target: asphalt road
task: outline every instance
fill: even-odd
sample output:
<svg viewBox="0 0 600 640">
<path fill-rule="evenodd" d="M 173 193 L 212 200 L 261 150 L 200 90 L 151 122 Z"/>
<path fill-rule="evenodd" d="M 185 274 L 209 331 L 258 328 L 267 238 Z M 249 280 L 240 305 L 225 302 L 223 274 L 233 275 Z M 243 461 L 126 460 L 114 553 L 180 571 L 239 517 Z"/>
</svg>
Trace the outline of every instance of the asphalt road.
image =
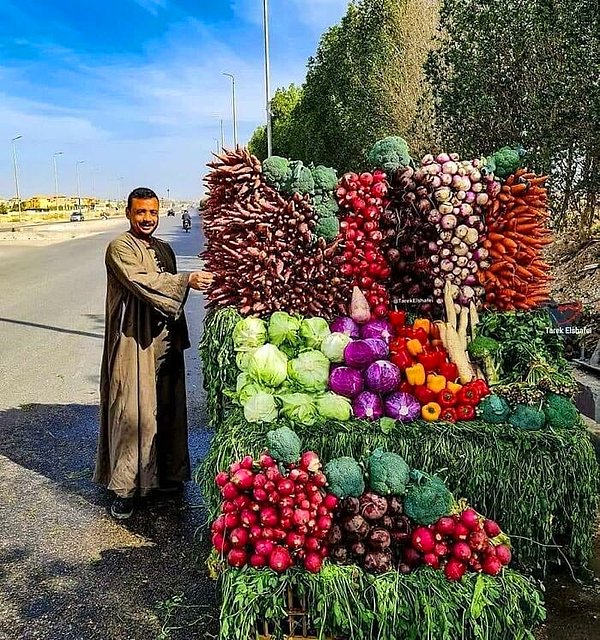
<svg viewBox="0 0 600 640">
<path fill-rule="evenodd" d="M 146 500 L 131 520 L 122 525 L 111 522 L 106 513 L 110 496 L 91 482 L 97 434 L 99 371 L 102 351 L 105 286 L 104 251 L 109 241 L 128 227 L 125 220 L 77 224 L 77 235 L 93 230 L 95 234 L 56 243 L 56 225 L 52 231 L 52 244 L 42 240 L 29 245 L 0 243 L 0 611 L 0 639 L 42 638 L 52 640 L 156 639 L 165 625 L 181 627 L 164 638 L 206 638 L 208 631 L 201 625 L 185 626 L 208 612 L 214 618 L 214 588 L 196 561 L 204 546 L 195 535 L 204 518 L 199 492 L 192 482 L 180 498 Z M 204 455 L 210 438 L 204 418 L 200 363 L 197 349 L 204 313 L 202 296 L 192 291 L 186 307 L 192 346 L 186 353 L 191 458 L 194 464 Z M 180 217 L 162 217 L 157 235 L 171 243 L 177 255 L 179 270 L 196 270 L 202 266 L 197 255 L 202 245 L 199 216 L 195 212 L 192 233 L 182 231 Z M 164 604 L 181 595 L 190 608 L 175 607 L 167 624 Z M 74 228 L 66 225 L 66 239 Z"/>
</svg>

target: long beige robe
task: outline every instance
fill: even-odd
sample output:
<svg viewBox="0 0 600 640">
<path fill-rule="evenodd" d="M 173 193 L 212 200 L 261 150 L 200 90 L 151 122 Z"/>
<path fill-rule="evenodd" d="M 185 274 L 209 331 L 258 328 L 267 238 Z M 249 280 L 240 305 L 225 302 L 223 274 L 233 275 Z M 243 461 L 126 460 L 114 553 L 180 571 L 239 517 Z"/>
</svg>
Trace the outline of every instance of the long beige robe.
<svg viewBox="0 0 600 640">
<path fill-rule="evenodd" d="M 126 498 L 136 493 L 143 495 L 167 481 L 184 481 L 190 478 L 184 362 L 183 350 L 190 346 L 183 308 L 188 294 L 188 273 L 177 274 L 175 254 L 166 242 L 152 238 L 150 247 L 127 231 L 111 242 L 106 253 L 107 284 L 105 337 L 101 373 L 100 393 L 101 399 L 100 426 L 94 480 Z"/>
</svg>

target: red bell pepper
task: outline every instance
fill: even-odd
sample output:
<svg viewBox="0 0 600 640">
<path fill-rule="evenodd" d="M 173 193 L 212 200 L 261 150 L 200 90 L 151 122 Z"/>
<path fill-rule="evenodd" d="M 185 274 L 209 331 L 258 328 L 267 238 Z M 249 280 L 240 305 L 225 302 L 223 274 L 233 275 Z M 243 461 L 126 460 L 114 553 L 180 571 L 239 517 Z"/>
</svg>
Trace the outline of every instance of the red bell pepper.
<svg viewBox="0 0 600 640">
<path fill-rule="evenodd" d="M 479 391 L 472 383 L 468 383 L 458 392 L 457 397 L 458 403 L 461 405 L 469 405 L 474 406 L 478 404 L 481 398 Z"/>
<path fill-rule="evenodd" d="M 415 395 L 415 387 L 408 382 L 409 381 L 404 380 L 400 385 L 399 390 L 399 392 L 406 393 L 408 393 L 412 395 Z"/>
<path fill-rule="evenodd" d="M 436 370 L 439 362 L 439 357 L 434 351 L 429 353 L 422 353 L 417 355 L 417 359 L 419 363 L 423 364 L 426 372 L 432 372 Z"/>
<path fill-rule="evenodd" d="M 454 407 L 457 403 L 457 395 L 449 389 L 444 389 L 437 394 L 437 401 L 443 409 L 449 407 Z"/>
<path fill-rule="evenodd" d="M 482 398 L 490 394 L 490 390 L 488 385 L 485 380 L 479 379 L 473 381 L 469 384 L 479 392 L 480 398 Z"/>
<path fill-rule="evenodd" d="M 454 382 L 458 377 L 458 371 L 457 366 L 453 363 L 449 362 L 445 362 L 439 365 L 439 373 L 444 376 L 448 380 Z"/>
<path fill-rule="evenodd" d="M 423 406 L 435 401 L 436 399 L 436 393 L 429 389 L 428 389 L 426 385 L 422 385 L 416 386 L 414 388 L 413 394 L 421 404 Z"/>
<path fill-rule="evenodd" d="M 414 338 L 418 339 L 421 343 L 423 345 L 424 345 L 428 344 L 429 340 L 429 336 L 427 332 L 421 327 L 420 327 L 416 329 L 413 329 L 414 334 Z"/>
<path fill-rule="evenodd" d="M 389 311 L 389 320 L 391 324 L 393 329 L 397 329 L 404 326 L 406 321 L 406 311 Z"/>
<path fill-rule="evenodd" d="M 403 371 L 414 363 L 413 358 L 409 354 L 404 346 L 399 349 L 392 352 L 391 361 Z"/>
<path fill-rule="evenodd" d="M 467 421 L 475 419 L 475 407 L 471 405 L 465 404 L 466 405 L 461 405 L 456 408 L 457 419 L 461 421 Z"/>
<path fill-rule="evenodd" d="M 456 410 L 452 407 L 445 407 L 447 408 L 442 408 L 442 412 L 439 418 L 440 421 L 450 422 L 454 423 L 457 419 L 457 414 Z"/>
</svg>

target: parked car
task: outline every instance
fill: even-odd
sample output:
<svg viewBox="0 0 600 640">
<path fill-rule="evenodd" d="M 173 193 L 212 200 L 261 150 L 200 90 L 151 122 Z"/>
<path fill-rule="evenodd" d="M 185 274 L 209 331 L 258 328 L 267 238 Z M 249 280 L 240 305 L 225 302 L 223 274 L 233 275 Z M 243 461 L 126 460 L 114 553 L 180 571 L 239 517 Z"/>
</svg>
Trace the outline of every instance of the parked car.
<svg viewBox="0 0 600 640">
<path fill-rule="evenodd" d="M 82 211 L 73 211 L 70 217 L 70 221 L 73 222 L 80 222 L 85 220 L 84 216 Z"/>
</svg>

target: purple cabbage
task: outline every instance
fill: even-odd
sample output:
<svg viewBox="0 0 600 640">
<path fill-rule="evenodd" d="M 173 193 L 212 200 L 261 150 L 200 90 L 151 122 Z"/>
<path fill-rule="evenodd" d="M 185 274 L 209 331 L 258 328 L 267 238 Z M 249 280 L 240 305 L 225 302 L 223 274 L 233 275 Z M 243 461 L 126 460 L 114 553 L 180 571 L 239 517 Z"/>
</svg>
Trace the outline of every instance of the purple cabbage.
<svg viewBox="0 0 600 640">
<path fill-rule="evenodd" d="M 349 367 L 339 366 L 330 372 L 329 383 L 330 390 L 339 395 L 349 398 L 353 398 L 359 395 L 363 390 L 364 386 L 361 374 L 358 370 Z"/>
<path fill-rule="evenodd" d="M 360 336 L 360 327 L 352 318 L 348 317 L 338 317 L 331 323 L 330 327 L 331 333 L 337 332 L 344 333 L 354 339 L 358 339 Z"/>
<path fill-rule="evenodd" d="M 377 359 L 377 356 L 370 345 L 365 340 L 354 340 L 345 347 L 344 354 L 344 361 L 349 366 L 361 370 L 365 368 Z"/>
<path fill-rule="evenodd" d="M 384 401 L 384 407 L 386 416 L 402 422 L 410 422 L 418 418 L 421 412 L 421 406 L 418 400 L 412 395 L 408 393 L 397 392 L 388 396 Z"/>
<path fill-rule="evenodd" d="M 364 340 L 364 342 L 368 343 L 373 350 L 378 360 L 382 359 L 386 359 L 390 353 L 388 344 L 384 340 L 377 338 L 369 338 Z"/>
<path fill-rule="evenodd" d="M 372 391 L 378 393 L 388 393 L 397 389 L 401 383 L 401 372 L 398 366 L 393 363 L 386 360 L 377 360 L 368 367 L 364 373 L 364 377 L 367 388 Z"/>
<path fill-rule="evenodd" d="M 363 419 L 374 420 L 381 418 L 383 415 L 383 404 L 379 395 L 368 391 L 364 391 L 357 396 L 354 400 L 352 406 L 354 414 L 357 418 Z"/>
<path fill-rule="evenodd" d="M 360 337 L 363 339 L 372 338 L 381 339 L 388 344 L 392 338 L 392 328 L 390 323 L 384 319 L 373 319 L 360 328 Z"/>
</svg>

